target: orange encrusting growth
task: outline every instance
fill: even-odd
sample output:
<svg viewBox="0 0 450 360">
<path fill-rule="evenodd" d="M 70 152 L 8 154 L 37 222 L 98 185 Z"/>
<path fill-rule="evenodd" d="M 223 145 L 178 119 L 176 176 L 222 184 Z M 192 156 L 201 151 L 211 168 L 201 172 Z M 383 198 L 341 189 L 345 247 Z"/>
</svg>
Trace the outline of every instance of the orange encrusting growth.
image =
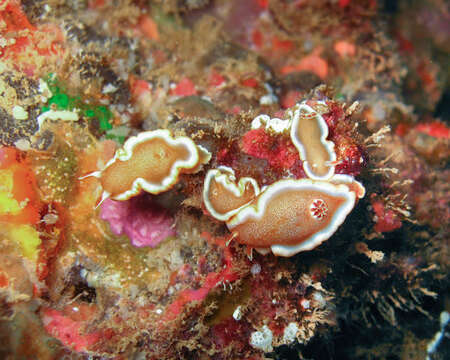
<svg viewBox="0 0 450 360">
<path fill-rule="evenodd" d="M 150 183 L 161 183 L 168 174 L 170 174 L 171 169 L 175 162 L 180 160 L 187 161 L 191 155 L 189 150 L 185 145 L 171 146 L 161 138 L 154 138 L 136 146 L 133 150 L 133 156 L 128 160 L 123 161 L 119 159 L 113 163 L 103 171 L 101 181 L 103 189 L 108 192 L 114 197 L 131 189 L 136 178 L 141 178 Z"/>
<path fill-rule="evenodd" d="M 40 204 L 38 198 L 36 182 L 34 175 L 26 159 L 22 158 L 19 151 L 13 148 L 5 147 L 0 147 L 0 183 L 0 220 L 12 224 L 36 224 L 39 220 L 39 216 Z"/>
<path fill-rule="evenodd" d="M 334 220 L 334 216 L 348 199 L 346 196 L 334 195 L 313 188 L 317 186 L 293 187 L 288 185 L 284 188 L 280 187 L 276 192 L 263 198 L 264 192 L 239 214 L 227 224 L 233 233 L 238 234 L 238 239 L 240 243 L 256 247 L 266 248 L 275 244 L 286 245 L 297 245 L 307 240 L 313 235 L 329 227 Z M 316 200 L 325 208 L 319 217 L 313 207 Z M 297 180 L 298 185 L 305 181 Z"/>
<path fill-rule="evenodd" d="M 105 164 L 113 157 L 116 150 L 116 143 L 111 140 L 105 140 L 85 149 L 78 154 L 78 164 L 79 174 L 92 173 L 97 167 Z M 97 201 L 96 197 L 99 193 L 98 180 L 92 181 L 87 180 L 79 183 L 76 189 L 77 202 L 71 204 L 69 214 L 76 214 L 80 216 L 90 216 L 93 206 L 94 208 Z M 94 196 L 91 194 L 97 194 Z"/>
<path fill-rule="evenodd" d="M 21 70 L 30 76 L 35 77 L 41 68 L 44 68 L 46 64 L 56 62 L 61 59 L 64 52 L 64 35 L 59 27 L 46 24 L 35 26 L 30 23 L 18 0 L 7 0 L 0 2 L 0 33 L 3 43 L 0 49 L 0 57 L 4 63 L 8 63 L 16 69 Z"/>
</svg>

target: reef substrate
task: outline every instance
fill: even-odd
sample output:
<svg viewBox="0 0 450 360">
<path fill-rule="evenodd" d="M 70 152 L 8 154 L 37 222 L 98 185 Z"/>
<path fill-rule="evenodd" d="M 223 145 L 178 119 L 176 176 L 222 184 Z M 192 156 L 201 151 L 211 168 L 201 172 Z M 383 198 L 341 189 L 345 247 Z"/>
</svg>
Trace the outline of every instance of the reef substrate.
<svg viewBox="0 0 450 360">
<path fill-rule="evenodd" d="M 378 2 L 374 0 L 249 1 L 5 0 L 0 3 L 0 357 L 6 359 L 405 359 L 448 359 L 450 174 L 448 169 L 450 136 L 448 104 L 448 6 L 443 0 Z"/>
</svg>

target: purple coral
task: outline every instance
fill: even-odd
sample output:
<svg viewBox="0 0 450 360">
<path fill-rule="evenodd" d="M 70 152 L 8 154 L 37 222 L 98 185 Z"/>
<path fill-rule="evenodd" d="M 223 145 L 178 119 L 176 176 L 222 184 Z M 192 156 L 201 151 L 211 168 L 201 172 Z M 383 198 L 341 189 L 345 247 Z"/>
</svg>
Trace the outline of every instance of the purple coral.
<svg viewBox="0 0 450 360">
<path fill-rule="evenodd" d="M 128 236 L 133 246 L 140 247 L 150 246 L 155 247 L 162 241 L 169 236 L 175 235 L 174 224 L 173 220 L 167 210 L 155 202 L 151 197 L 145 196 L 141 196 L 127 201 L 116 201 L 108 199 L 102 203 L 100 217 L 104 220 L 108 221 L 112 232 L 117 235 L 124 235 Z"/>
</svg>

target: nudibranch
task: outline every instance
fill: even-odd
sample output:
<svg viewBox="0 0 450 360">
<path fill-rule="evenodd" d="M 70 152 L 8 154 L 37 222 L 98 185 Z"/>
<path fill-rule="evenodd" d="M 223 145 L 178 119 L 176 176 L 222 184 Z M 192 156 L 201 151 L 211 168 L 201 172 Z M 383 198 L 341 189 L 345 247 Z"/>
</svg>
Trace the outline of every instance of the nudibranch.
<svg viewBox="0 0 450 360">
<path fill-rule="evenodd" d="M 336 158 L 336 154 L 334 150 L 334 142 L 326 140 L 329 132 L 327 124 L 323 117 L 315 110 L 305 102 L 295 105 L 293 112 L 293 118 L 291 128 L 291 140 L 299 152 L 305 172 L 309 178 L 317 180 L 329 180 L 334 174 Z"/>
<path fill-rule="evenodd" d="M 354 207 L 357 196 L 347 185 L 342 184 L 336 185 L 329 182 L 315 181 L 307 179 L 286 179 L 277 182 L 269 186 L 227 222 L 227 226 L 239 243 L 260 249 L 270 248 L 275 255 L 284 256 L 291 256 L 299 252 L 313 249 L 329 238 L 344 221 L 346 217 Z"/>
<path fill-rule="evenodd" d="M 266 187 L 260 193 L 255 180 L 250 178 L 241 178 L 236 186 L 233 170 L 224 171 L 215 169 L 208 172 L 204 190 L 204 203 L 209 213 L 218 220 L 225 221 L 234 238 L 240 243 L 263 252 L 270 249 L 275 255 L 284 256 L 291 256 L 299 252 L 313 249 L 332 236 L 353 208 L 357 199 L 362 198 L 365 193 L 364 187 L 350 176 L 344 175 L 336 175 L 332 181 L 319 181 L 308 179 L 288 179 L 280 180 Z"/>
<path fill-rule="evenodd" d="M 204 184 L 203 197 L 205 206 L 209 213 L 218 220 L 225 221 L 229 220 L 232 216 L 239 212 L 240 209 L 251 201 L 259 194 L 260 190 L 258 184 L 253 178 L 245 177 L 241 178 L 237 184 L 234 171 L 228 167 L 222 166 L 217 169 L 209 170 L 206 176 Z"/>
<path fill-rule="evenodd" d="M 278 256 L 292 256 L 299 252 L 313 249 L 332 236 L 354 207 L 357 200 L 365 196 L 365 187 L 350 175 L 342 174 L 335 174 L 336 159 L 335 144 L 327 139 L 329 132 L 327 123 L 321 114 L 329 108 L 325 101 L 308 102 L 304 101 L 288 111 L 288 119 L 283 120 L 259 114 L 252 122 L 252 129 L 264 128 L 264 130 L 275 135 L 290 136 L 290 140 L 298 151 L 307 178 L 287 178 L 276 181 L 260 190 L 257 182 L 253 178 L 243 177 L 237 182 L 234 171 L 225 167 L 209 170 L 205 179 L 203 198 L 206 209 L 212 217 L 225 222 L 232 235 L 231 238 L 263 253 L 271 251 Z"/>
<path fill-rule="evenodd" d="M 200 145 L 196 145 L 193 140 L 187 137 L 173 137 L 169 130 L 159 130 L 143 132 L 127 140 L 122 148 L 117 150 L 113 158 L 108 162 L 103 170 L 86 175 L 85 177 L 93 176 L 99 178 L 103 190 L 102 201 L 109 197 L 115 200 L 126 200 L 137 195 L 143 190 L 152 194 L 157 194 L 167 191 L 178 182 L 179 175 L 183 173 L 194 173 L 200 170 L 202 166 L 210 160 L 211 154 Z"/>
</svg>

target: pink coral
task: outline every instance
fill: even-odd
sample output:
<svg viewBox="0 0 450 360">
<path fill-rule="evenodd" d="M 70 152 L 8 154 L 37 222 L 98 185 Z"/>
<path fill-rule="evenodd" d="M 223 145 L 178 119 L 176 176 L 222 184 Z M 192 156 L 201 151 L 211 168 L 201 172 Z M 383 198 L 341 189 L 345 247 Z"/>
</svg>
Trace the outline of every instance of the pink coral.
<svg viewBox="0 0 450 360">
<path fill-rule="evenodd" d="M 128 236 L 132 244 L 137 247 L 143 247 L 147 246 L 154 247 L 169 236 L 175 235 L 175 231 L 173 227 L 173 220 L 166 209 L 159 205 L 150 196 L 140 196 L 142 197 L 133 198 L 127 201 L 116 201 L 108 199 L 103 202 L 101 206 L 101 219 L 108 221 L 112 232 L 117 235 L 124 235 Z"/>
</svg>

